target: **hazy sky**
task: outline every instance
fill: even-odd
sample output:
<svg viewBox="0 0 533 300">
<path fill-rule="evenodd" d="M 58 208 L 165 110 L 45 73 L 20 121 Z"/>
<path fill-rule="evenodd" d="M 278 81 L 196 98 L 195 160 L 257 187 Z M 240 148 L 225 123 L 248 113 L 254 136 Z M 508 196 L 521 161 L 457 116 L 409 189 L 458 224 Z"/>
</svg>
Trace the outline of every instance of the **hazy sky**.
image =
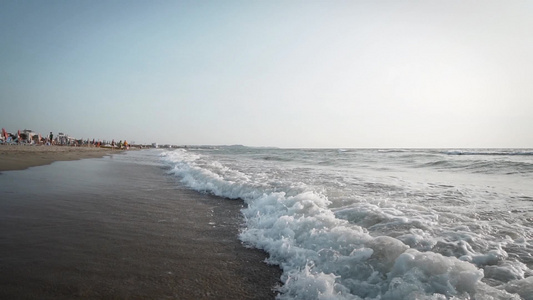
<svg viewBox="0 0 533 300">
<path fill-rule="evenodd" d="M 124 139 L 130 141 L 195 145 L 202 144 L 242 144 L 250 146 L 313 147 L 533 147 L 533 1 L 355 1 L 137 1 L 99 0 L 29 1 L 2 0 L 0 4 L 0 126 L 12 132 L 26 128 L 44 133 L 63 132 L 79 138 Z"/>
</svg>

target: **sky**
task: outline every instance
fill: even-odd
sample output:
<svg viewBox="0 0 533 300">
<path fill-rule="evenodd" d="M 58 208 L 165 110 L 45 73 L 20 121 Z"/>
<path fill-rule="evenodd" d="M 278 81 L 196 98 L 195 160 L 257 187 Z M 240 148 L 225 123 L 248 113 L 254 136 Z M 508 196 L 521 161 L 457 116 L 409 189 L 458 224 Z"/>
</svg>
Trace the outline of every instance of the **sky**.
<svg viewBox="0 0 533 300">
<path fill-rule="evenodd" d="M 267 147 L 306 148 L 437 148 L 489 147 L 533 148 L 533 1 L 474 1 L 462 0 L 326 1 L 256 0 L 248 1 L 46 0 L 0 0 L 0 126 L 11 132 L 27 128 L 45 134 L 62 132 L 78 138 L 127 140 L 131 142 L 185 145 L 240 145 Z"/>
</svg>

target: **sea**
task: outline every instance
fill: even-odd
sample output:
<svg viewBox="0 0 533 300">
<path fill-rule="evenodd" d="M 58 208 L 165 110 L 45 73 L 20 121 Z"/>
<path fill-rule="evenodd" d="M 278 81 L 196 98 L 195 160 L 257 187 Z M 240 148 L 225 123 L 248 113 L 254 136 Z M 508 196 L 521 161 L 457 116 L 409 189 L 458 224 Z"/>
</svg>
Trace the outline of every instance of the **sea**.
<svg viewBox="0 0 533 300">
<path fill-rule="evenodd" d="M 241 228 L 239 236 L 244 246 L 263 250 L 269 255 L 265 263 L 279 266 L 282 271 L 277 299 L 533 299 L 533 149 L 287 149 L 234 146 L 176 148 L 146 151 L 160 161 L 177 184 L 201 193 L 214 195 L 230 201 L 243 201 Z"/>
</svg>

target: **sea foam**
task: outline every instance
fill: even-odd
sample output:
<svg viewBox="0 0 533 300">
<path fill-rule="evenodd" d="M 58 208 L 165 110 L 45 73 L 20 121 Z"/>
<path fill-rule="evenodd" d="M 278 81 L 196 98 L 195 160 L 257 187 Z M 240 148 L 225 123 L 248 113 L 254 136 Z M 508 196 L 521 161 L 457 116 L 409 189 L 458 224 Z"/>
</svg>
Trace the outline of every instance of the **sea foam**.
<svg viewBox="0 0 533 300">
<path fill-rule="evenodd" d="M 268 263 L 279 265 L 283 272 L 278 299 L 520 299 L 519 295 L 526 299 L 531 299 L 531 277 L 525 278 L 525 272 L 529 269 L 522 263 L 502 264 L 508 254 L 501 248 L 483 253 L 478 252 L 469 245 L 473 235 L 467 234 L 462 237 L 456 233 L 450 241 L 435 238 L 430 231 L 439 221 L 439 216 L 432 210 L 414 206 L 406 206 L 402 211 L 398 207 L 370 204 L 343 207 L 335 212 L 330 208 L 331 202 L 325 194 L 302 182 L 283 181 L 267 176 L 263 172 L 248 173 L 229 167 L 211 158 L 179 149 L 162 153 L 163 160 L 171 167 L 169 172 L 178 177 L 188 188 L 230 199 L 243 199 L 247 206 L 242 211 L 245 223 L 239 237 L 245 244 L 265 251 L 269 254 Z M 486 284 L 482 279 L 487 275 L 491 278 L 500 279 L 509 283 L 496 287 Z M 408 217 L 403 210 L 417 209 L 418 218 Z M 387 226 L 386 230 L 379 231 L 375 226 Z M 376 232 L 388 232 L 389 235 L 375 235 Z M 391 228 L 402 228 L 396 235 Z"/>
</svg>

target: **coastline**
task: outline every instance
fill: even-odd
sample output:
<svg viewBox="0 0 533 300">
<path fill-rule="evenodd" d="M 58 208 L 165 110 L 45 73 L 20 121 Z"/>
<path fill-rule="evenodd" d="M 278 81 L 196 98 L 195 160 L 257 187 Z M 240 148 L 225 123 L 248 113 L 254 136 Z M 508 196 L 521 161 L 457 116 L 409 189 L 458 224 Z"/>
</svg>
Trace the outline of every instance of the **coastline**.
<svg viewBox="0 0 533 300">
<path fill-rule="evenodd" d="M 101 299 L 274 299 L 281 272 L 278 267 L 265 264 L 266 253 L 244 247 L 237 237 L 242 223 L 241 202 L 199 193 L 182 187 L 159 166 L 128 163 L 142 152 L 123 155 L 56 163 L 22 171 L 4 172 L 0 177 L 0 242 L 0 259 L 2 263 L 0 274 L 0 298 L 13 299 L 70 299 L 74 298 Z"/>
<path fill-rule="evenodd" d="M 0 145 L 0 171 L 23 170 L 30 167 L 46 165 L 53 163 L 55 161 L 68 161 L 89 158 L 96 158 L 108 155 L 119 153 L 123 150 L 105 148 L 91 147 L 52 146 L 40 145 Z"/>
</svg>

